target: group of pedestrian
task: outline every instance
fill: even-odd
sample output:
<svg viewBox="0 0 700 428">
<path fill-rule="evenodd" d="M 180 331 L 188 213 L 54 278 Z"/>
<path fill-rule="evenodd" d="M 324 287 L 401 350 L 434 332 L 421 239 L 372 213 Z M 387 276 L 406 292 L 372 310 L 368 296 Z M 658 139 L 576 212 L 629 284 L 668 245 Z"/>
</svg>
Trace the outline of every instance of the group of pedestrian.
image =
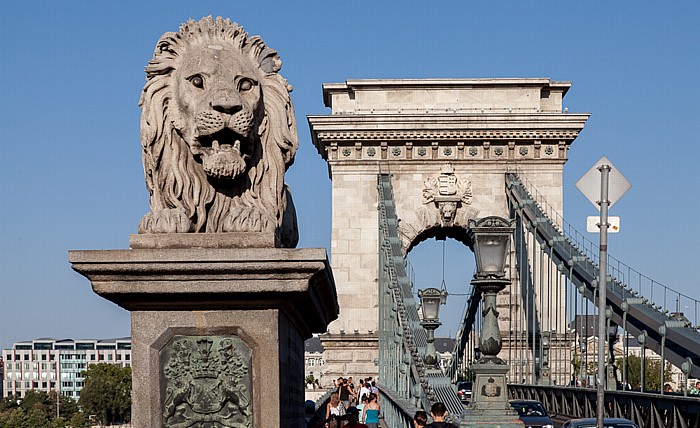
<svg viewBox="0 0 700 428">
<path fill-rule="evenodd" d="M 380 410 L 378 389 L 375 382 L 372 378 L 362 379 L 355 385 L 352 377 L 340 377 L 334 384 L 335 389 L 326 408 L 326 428 L 365 428 L 377 428 L 379 423 L 379 414 Z"/>
</svg>

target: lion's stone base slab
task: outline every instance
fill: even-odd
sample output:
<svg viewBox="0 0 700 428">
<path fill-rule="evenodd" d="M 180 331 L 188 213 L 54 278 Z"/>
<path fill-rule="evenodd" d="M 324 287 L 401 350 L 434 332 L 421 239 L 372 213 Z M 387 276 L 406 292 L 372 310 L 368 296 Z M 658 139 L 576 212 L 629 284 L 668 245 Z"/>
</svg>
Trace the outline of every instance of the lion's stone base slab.
<svg viewBox="0 0 700 428">
<path fill-rule="evenodd" d="M 251 350 L 252 400 L 253 427 L 301 427 L 303 423 L 303 363 L 304 341 L 313 332 L 323 332 L 338 315 L 337 299 L 332 275 L 323 249 L 288 249 L 173 248 L 87 251 L 71 251 L 68 256 L 73 268 L 90 279 L 94 292 L 132 312 L 133 397 L 132 418 L 134 428 L 162 427 L 164 393 L 160 376 L 160 352 L 176 336 L 234 336 L 244 342 Z"/>
<path fill-rule="evenodd" d="M 208 233 L 204 234 L 196 233 L 176 233 L 154 234 L 136 234 L 130 235 L 130 249 L 137 249 L 200 248 L 269 248 L 281 246 L 274 232 L 243 232 L 239 233 Z"/>
</svg>

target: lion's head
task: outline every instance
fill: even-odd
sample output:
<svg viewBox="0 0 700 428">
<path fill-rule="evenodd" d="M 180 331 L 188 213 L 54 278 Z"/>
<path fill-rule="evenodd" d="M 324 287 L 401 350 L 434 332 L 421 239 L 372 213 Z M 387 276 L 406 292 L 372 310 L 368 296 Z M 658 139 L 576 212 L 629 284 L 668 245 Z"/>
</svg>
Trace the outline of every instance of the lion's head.
<svg viewBox="0 0 700 428">
<path fill-rule="evenodd" d="M 284 184 L 284 173 L 292 163 L 298 145 L 294 112 L 289 94 L 292 88 L 278 72 L 282 66 L 279 56 L 258 37 L 249 37 L 241 27 L 227 19 L 206 17 L 197 22 L 190 19 L 177 33 L 165 33 L 158 42 L 153 57 L 146 68 L 147 81 L 142 94 L 141 140 L 147 187 L 151 195 L 151 212 L 144 217 L 139 226 L 139 233 L 275 231 L 285 247 L 296 245 L 296 224 L 291 200 Z"/>
</svg>

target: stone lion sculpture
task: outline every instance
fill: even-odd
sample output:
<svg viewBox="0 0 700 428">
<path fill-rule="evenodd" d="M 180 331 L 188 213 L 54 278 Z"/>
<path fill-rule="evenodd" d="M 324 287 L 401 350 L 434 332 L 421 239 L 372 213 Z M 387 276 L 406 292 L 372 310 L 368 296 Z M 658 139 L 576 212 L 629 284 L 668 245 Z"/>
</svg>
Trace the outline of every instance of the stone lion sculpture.
<svg viewBox="0 0 700 428">
<path fill-rule="evenodd" d="M 284 182 L 284 174 L 293 161 L 298 144 L 294 111 L 289 93 L 293 89 L 279 73 L 281 62 L 277 52 L 267 47 L 259 36 L 249 37 L 243 28 L 227 19 L 206 17 L 198 21 L 190 20 L 176 33 L 166 33 L 160 39 L 146 68 L 147 79 L 139 104 L 142 108 L 141 137 L 146 184 L 150 194 L 150 211 L 139 223 L 139 233 L 220 232 L 274 232 L 280 246 L 295 247 L 297 240 L 296 216 L 290 194 Z"/>
</svg>

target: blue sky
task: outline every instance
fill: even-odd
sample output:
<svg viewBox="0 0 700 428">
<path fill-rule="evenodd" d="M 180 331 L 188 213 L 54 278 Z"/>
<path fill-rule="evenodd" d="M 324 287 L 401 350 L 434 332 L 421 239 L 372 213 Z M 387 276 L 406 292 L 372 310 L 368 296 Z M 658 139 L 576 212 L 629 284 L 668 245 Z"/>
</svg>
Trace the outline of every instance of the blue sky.
<svg viewBox="0 0 700 428">
<path fill-rule="evenodd" d="M 699 260 L 693 249 L 700 238 L 696 215 L 699 208 L 697 181 L 700 88 L 696 82 L 700 69 L 700 7 L 697 1 L 648 2 L 566 1 L 343 2 L 323 1 L 288 2 L 196 1 L 46 2 L 42 1 L 3 1 L 0 34 L 1 85 L 0 138 L 6 162 L 0 172 L 4 226 L 0 258 L 0 347 L 7 348 L 15 341 L 41 337 L 104 338 L 129 335 L 129 314 L 92 293 L 88 281 L 71 270 L 66 258 L 68 249 L 125 249 L 148 205 L 140 157 L 138 99 L 145 77 L 143 70 L 161 33 L 175 31 L 186 19 L 218 14 L 236 21 L 280 53 L 284 63 L 282 73 L 295 87 L 293 95 L 299 128 L 300 150 L 287 178 L 293 190 L 299 218 L 302 247 L 328 247 L 330 242 L 330 185 L 326 165 L 312 145 L 305 115 L 330 113 L 322 103 L 321 83 L 360 78 L 504 77 L 547 77 L 574 82 L 563 104 L 572 112 L 591 112 L 591 118 L 571 149 L 564 175 L 565 210 L 567 221 L 585 231 L 585 217 L 596 212 L 573 184 L 604 154 L 635 186 L 609 213 L 622 217 L 622 231 L 610 239 L 610 253 L 658 281 L 700 299 L 694 268 Z M 473 263 L 470 252 L 448 241 L 446 284 L 456 295 L 465 289 Z M 423 243 L 410 254 L 422 289 L 441 267 L 442 243 Z M 457 295 L 449 303 L 443 332 L 455 331 L 462 303 Z"/>
</svg>

